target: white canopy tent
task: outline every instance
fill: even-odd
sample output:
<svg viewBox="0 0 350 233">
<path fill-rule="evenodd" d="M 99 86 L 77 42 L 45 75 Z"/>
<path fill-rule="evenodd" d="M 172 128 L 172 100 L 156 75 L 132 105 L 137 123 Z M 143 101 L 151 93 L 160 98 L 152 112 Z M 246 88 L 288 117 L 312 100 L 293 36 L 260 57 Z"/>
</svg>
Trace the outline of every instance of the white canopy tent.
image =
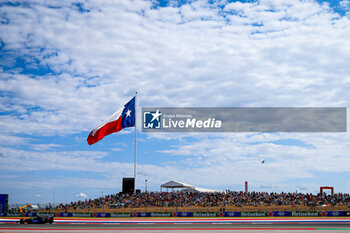
<svg viewBox="0 0 350 233">
<path fill-rule="evenodd" d="M 182 191 L 187 192 L 192 192 L 192 193 L 196 192 L 200 192 L 213 193 L 218 192 L 216 193 L 224 192 L 222 191 L 217 190 L 202 188 L 195 187 L 193 188 L 188 188 L 187 190 L 187 188 Z"/>
<path fill-rule="evenodd" d="M 173 190 L 176 188 L 182 189 L 189 188 L 195 188 L 193 187 L 195 186 L 191 185 L 185 183 L 173 181 L 170 181 L 161 185 L 161 190 L 162 192 L 162 188 L 167 188 L 167 192 L 169 188 Z"/>
<path fill-rule="evenodd" d="M 169 188 L 172 189 L 173 192 L 175 188 L 181 189 L 181 191 L 188 192 L 223 192 L 221 191 L 215 190 L 202 188 L 196 187 L 192 185 L 181 182 L 174 181 L 170 181 L 161 185 L 161 191 L 162 193 L 162 188 L 166 188 L 168 193 L 168 190 Z"/>
</svg>

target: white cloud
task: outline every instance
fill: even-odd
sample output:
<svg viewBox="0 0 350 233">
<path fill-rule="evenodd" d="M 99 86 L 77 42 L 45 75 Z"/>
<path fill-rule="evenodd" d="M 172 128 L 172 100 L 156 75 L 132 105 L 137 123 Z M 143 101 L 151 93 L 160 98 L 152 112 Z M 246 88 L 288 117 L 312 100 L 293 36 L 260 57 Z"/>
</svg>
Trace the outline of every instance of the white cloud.
<svg viewBox="0 0 350 233">
<path fill-rule="evenodd" d="M 121 148 L 113 148 L 110 150 L 115 151 L 123 151 L 123 149 Z"/>
<path fill-rule="evenodd" d="M 256 183 L 263 184 L 267 182 L 278 183 L 282 183 L 287 180 L 300 179 L 315 179 L 314 172 L 348 172 L 346 165 L 350 162 L 347 156 L 347 149 L 350 145 L 347 142 L 348 135 L 345 133 L 340 133 L 329 137 L 329 134 L 312 134 L 259 134 L 251 136 L 251 134 L 232 134 L 228 136 L 216 138 L 207 138 L 203 136 L 199 139 L 193 142 L 193 140 L 184 141 L 168 150 L 158 151 L 162 153 L 178 156 L 186 155 L 186 158 L 176 162 L 177 166 L 192 167 L 193 173 L 199 173 L 207 178 L 204 180 L 210 182 L 210 177 L 201 172 L 206 172 L 210 173 L 212 178 L 216 179 L 216 184 L 224 182 L 221 184 L 237 182 L 241 179 L 247 179 Z M 286 140 L 299 140 L 296 145 L 278 144 L 278 140 Z M 225 179 L 226 176 L 231 177 L 231 181 Z M 196 175 L 192 175 L 191 179 L 195 180 Z M 264 164 L 260 164 L 262 160 L 266 160 Z M 224 178 L 220 173 L 225 174 Z M 201 183 L 201 180 L 195 181 Z M 306 148 L 303 144 L 307 144 Z"/>
<path fill-rule="evenodd" d="M 53 149 L 62 147 L 64 146 L 60 145 L 51 143 L 49 144 L 33 144 L 31 145 L 32 149 L 38 151 L 42 151 L 53 150 Z"/>
<path fill-rule="evenodd" d="M 92 151 L 64 151 L 60 152 L 56 151 L 32 151 L 0 147 L 1 151 L 3 151 L 4 156 L 0 157 L 1 163 L 4 168 L 9 171 L 15 171 L 21 168 L 21 171 L 56 170 L 65 170 L 86 171 L 103 172 L 107 170 L 110 170 L 114 167 L 120 166 L 120 171 L 124 171 L 129 166 L 118 163 L 108 163 L 101 161 L 107 154 L 106 152 Z"/>
<path fill-rule="evenodd" d="M 28 143 L 29 139 L 30 138 L 27 138 L 16 136 L 4 134 L 3 134 L 1 135 L 0 136 L 0 145 L 16 145 L 26 143 Z"/>
<path fill-rule="evenodd" d="M 80 198 L 85 199 L 87 198 L 87 194 L 81 192 L 81 193 L 75 195 L 75 196 Z"/>
<path fill-rule="evenodd" d="M 346 48 L 348 27 L 345 27 L 346 19 L 330 21 L 332 14 L 315 3 L 294 1 L 286 5 L 271 1 L 258 4 L 231 3 L 231 8 L 245 9 L 247 22 L 238 22 L 232 21 L 233 25 L 225 23 L 215 8 L 210 8 L 202 2 L 196 2 L 190 5 L 186 4 L 169 15 L 195 15 L 202 11 L 212 16 L 209 21 L 202 21 L 204 13 L 192 17 L 190 22 L 183 23 L 163 21 L 160 15 L 152 19 L 147 16 L 149 12 L 168 10 L 168 8 L 150 9 L 144 3 L 137 6 L 130 12 L 124 12 L 131 7 L 127 4 L 106 4 L 106 8 L 90 4 L 91 12 L 83 15 L 65 8 L 61 10 L 48 9 L 38 5 L 36 10 L 41 14 L 33 14 L 31 7 L 19 10 L 27 13 L 26 18 L 12 9 L 13 20 L 19 23 L 7 27 L 6 32 L 18 40 L 4 40 L 7 47 L 26 37 L 30 33 L 36 46 L 58 51 L 56 56 L 40 59 L 58 70 L 70 72 L 54 77 L 33 79 L 25 75 L 7 75 L 3 84 L 6 90 L 18 94 L 18 105 L 40 106 L 42 115 L 34 112 L 15 123 L 31 121 L 52 132 L 46 121 L 54 121 L 53 127 L 63 121 L 69 124 L 59 130 L 71 133 L 68 127 L 78 130 L 86 128 L 86 120 L 92 125 L 117 106 L 111 100 L 123 101 L 125 96 L 130 96 L 135 89 L 139 89 L 141 104 L 156 103 L 179 106 L 204 105 L 197 100 L 204 99 L 209 106 L 234 104 L 247 105 L 276 105 L 274 96 L 280 96 L 279 105 L 295 105 L 330 104 L 334 105 L 345 104 L 335 98 L 341 90 L 337 84 L 332 84 L 331 80 L 340 70 L 349 71 L 345 61 L 349 54 Z M 24 28 L 19 36 L 17 28 L 22 27 L 19 21 L 29 18 L 38 29 Z M 326 82 L 336 89 L 328 97 L 325 92 L 318 96 Z M 129 94 L 112 91 L 121 89 L 126 83 L 131 84 L 128 90 Z M 256 28 L 245 23 L 261 22 L 263 26 Z M 80 115 L 86 115 L 85 122 L 73 121 Z M 280 20 L 292 16 L 297 19 L 292 21 Z M 72 77 L 72 71 L 76 71 L 82 76 Z M 275 8 L 275 12 L 265 11 L 271 7 Z M 145 11 L 145 16 L 138 14 L 141 9 Z M 203 92 L 206 86 L 213 87 Z M 309 103 L 304 101 L 307 94 Z M 37 55 L 32 51 L 27 51 L 32 55 Z M 245 31 L 232 31 L 241 28 Z M 261 33 L 252 35 L 256 30 Z M 142 75 L 136 70 L 143 70 Z M 111 12 L 121 12 L 116 15 Z M 239 17 L 234 15 L 226 17 Z M 56 59 L 59 63 L 51 60 Z"/>
<path fill-rule="evenodd" d="M 350 8 L 350 1 L 348 0 L 343 0 L 339 2 L 339 5 L 346 10 L 349 10 Z"/>
</svg>

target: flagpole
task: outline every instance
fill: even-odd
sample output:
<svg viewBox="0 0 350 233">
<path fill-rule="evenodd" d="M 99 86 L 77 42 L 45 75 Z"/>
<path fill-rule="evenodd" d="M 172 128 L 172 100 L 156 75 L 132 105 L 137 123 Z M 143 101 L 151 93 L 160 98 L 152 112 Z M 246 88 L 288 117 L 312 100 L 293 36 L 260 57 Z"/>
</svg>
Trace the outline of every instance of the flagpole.
<svg viewBox="0 0 350 233">
<path fill-rule="evenodd" d="M 136 158 L 137 152 L 137 90 L 135 93 L 135 140 L 134 147 L 135 145 L 134 152 L 134 194 L 136 194 L 136 160 L 137 156 Z"/>
</svg>

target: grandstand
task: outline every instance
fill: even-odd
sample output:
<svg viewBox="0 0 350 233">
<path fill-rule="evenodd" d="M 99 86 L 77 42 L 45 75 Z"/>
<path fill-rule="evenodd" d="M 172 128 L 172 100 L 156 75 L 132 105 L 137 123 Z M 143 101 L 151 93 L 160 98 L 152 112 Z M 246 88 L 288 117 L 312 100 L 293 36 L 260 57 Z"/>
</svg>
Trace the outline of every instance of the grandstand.
<svg viewBox="0 0 350 233">
<path fill-rule="evenodd" d="M 73 202 L 69 204 L 60 204 L 56 207 L 49 207 L 43 208 L 38 212 L 49 213 L 56 212 L 85 213 L 94 213 L 98 212 L 111 213 L 159 212 L 214 212 L 229 211 L 252 212 L 275 211 L 336 211 L 341 210 L 346 211 L 350 211 L 350 198 L 349 194 L 342 194 L 340 193 L 332 195 L 320 194 L 315 195 L 311 194 L 291 193 L 239 192 L 227 191 L 219 193 L 199 192 L 194 193 L 186 192 L 145 192 L 137 194 L 120 194 L 109 195 L 95 199 Z"/>
</svg>

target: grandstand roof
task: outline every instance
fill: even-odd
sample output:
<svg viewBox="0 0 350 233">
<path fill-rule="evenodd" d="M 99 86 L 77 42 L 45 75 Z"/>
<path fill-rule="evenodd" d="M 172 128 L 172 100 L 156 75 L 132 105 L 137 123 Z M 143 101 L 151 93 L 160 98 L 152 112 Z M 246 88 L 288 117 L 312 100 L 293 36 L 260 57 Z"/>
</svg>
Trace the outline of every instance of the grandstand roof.
<svg viewBox="0 0 350 233">
<path fill-rule="evenodd" d="M 191 188 L 187 188 L 183 191 L 190 192 L 202 192 L 213 193 L 218 192 L 218 193 L 222 192 L 222 191 L 210 189 L 195 187 Z"/>
<path fill-rule="evenodd" d="M 192 185 L 181 182 L 174 181 L 170 181 L 161 185 L 161 188 L 172 188 L 172 189 L 176 188 L 180 188 L 184 191 L 189 192 L 221 192 L 221 191 L 209 189 L 202 188 L 196 187 Z"/>
<path fill-rule="evenodd" d="M 162 188 L 194 188 L 195 186 L 180 182 L 172 181 L 170 181 L 161 185 Z"/>
</svg>

